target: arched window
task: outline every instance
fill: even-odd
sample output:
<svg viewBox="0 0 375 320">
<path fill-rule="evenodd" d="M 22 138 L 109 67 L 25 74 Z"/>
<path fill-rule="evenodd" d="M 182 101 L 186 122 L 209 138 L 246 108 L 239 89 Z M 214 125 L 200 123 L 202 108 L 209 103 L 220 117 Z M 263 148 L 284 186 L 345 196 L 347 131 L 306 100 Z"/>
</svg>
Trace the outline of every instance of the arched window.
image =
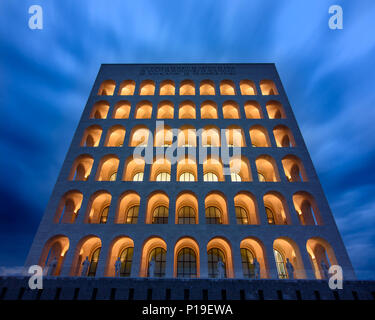
<svg viewBox="0 0 375 320">
<path fill-rule="evenodd" d="M 156 181 L 170 181 L 171 179 L 171 177 L 169 173 L 167 172 L 162 172 L 158 174 L 156 178 Z"/>
<path fill-rule="evenodd" d="M 129 277 L 131 272 L 131 268 L 133 255 L 134 248 L 132 247 L 128 247 L 123 250 L 119 256 L 121 261 L 120 276 L 123 277 Z"/>
<path fill-rule="evenodd" d="M 200 95 L 215 95 L 215 85 L 213 81 L 209 80 L 202 80 L 200 84 Z"/>
<path fill-rule="evenodd" d="M 118 172 L 115 172 L 111 174 L 109 181 L 116 181 L 117 173 Z"/>
<path fill-rule="evenodd" d="M 206 224 L 222 224 L 222 216 L 220 211 L 217 207 L 211 206 L 209 207 L 207 207 L 205 211 L 206 220 Z"/>
<path fill-rule="evenodd" d="M 106 223 L 108 218 L 109 206 L 107 206 L 104 208 L 103 209 L 100 216 L 100 222 L 98 223 L 103 224 L 105 224 Z"/>
<path fill-rule="evenodd" d="M 218 263 L 219 261 L 223 262 L 224 266 L 224 273 L 226 276 L 226 265 L 224 253 L 219 249 L 217 248 L 213 248 L 208 251 L 208 274 L 209 278 L 217 278 L 218 276 Z"/>
<path fill-rule="evenodd" d="M 139 182 L 143 181 L 144 174 L 143 172 L 140 172 L 136 173 L 133 177 L 133 181 L 135 182 Z"/>
<path fill-rule="evenodd" d="M 242 268 L 244 277 L 247 278 L 254 278 L 255 276 L 254 266 L 253 262 L 254 258 L 254 254 L 248 249 L 244 248 L 241 248 L 240 253 L 241 251 Z"/>
<path fill-rule="evenodd" d="M 150 80 L 145 80 L 141 82 L 139 90 L 139 95 L 154 95 L 155 91 L 155 85 L 154 81 Z"/>
<path fill-rule="evenodd" d="M 266 180 L 263 174 L 258 172 L 258 180 L 261 182 L 266 182 Z"/>
<path fill-rule="evenodd" d="M 133 206 L 128 209 L 126 217 L 126 224 L 137 224 L 139 211 L 139 205 L 135 205 L 137 206 Z"/>
<path fill-rule="evenodd" d="M 273 210 L 268 207 L 265 207 L 266 214 L 267 218 L 268 224 L 275 224 L 275 219 L 274 215 Z"/>
<path fill-rule="evenodd" d="M 115 81 L 111 80 L 106 80 L 101 83 L 98 93 L 98 95 L 113 95 L 116 85 Z"/>
<path fill-rule="evenodd" d="M 167 207 L 163 206 L 159 206 L 155 208 L 155 209 L 152 216 L 152 224 L 167 224 L 168 222 L 168 216 L 169 210 Z"/>
<path fill-rule="evenodd" d="M 184 172 L 180 175 L 179 180 L 181 182 L 194 182 L 195 180 L 195 178 L 193 174 L 189 172 Z"/>
<path fill-rule="evenodd" d="M 95 277 L 96 273 L 97 266 L 99 258 L 101 248 L 100 247 L 96 249 L 92 253 L 90 261 L 90 265 L 89 267 L 87 276 L 92 277 L 90 276 Z"/>
<path fill-rule="evenodd" d="M 188 206 L 185 206 L 181 208 L 178 213 L 178 224 L 194 224 L 196 223 L 196 219 L 194 210 L 192 207 Z"/>
<path fill-rule="evenodd" d="M 119 90 L 118 95 L 133 95 L 134 93 L 135 85 L 135 81 L 131 80 L 124 80 L 120 85 L 120 86 Z"/>
<path fill-rule="evenodd" d="M 209 172 L 203 175 L 205 176 L 203 178 L 204 182 L 218 182 L 218 177 L 215 173 Z"/>
<path fill-rule="evenodd" d="M 274 249 L 274 254 L 277 270 L 279 279 L 287 279 L 288 277 L 287 270 L 286 272 L 285 260 L 283 256 L 278 250 Z"/>
<path fill-rule="evenodd" d="M 274 82 L 271 80 L 264 80 L 260 81 L 260 84 L 262 95 L 278 95 L 278 92 Z"/>
<path fill-rule="evenodd" d="M 177 277 L 188 278 L 195 278 L 197 275 L 197 264 L 195 251 L 190 248 L 186 247 L 181 249 L 178 253 L 177 262 Z"/>
<path fill-rule="evenodd" d="M 154 274 L 152 275 L 149 274 L 149 269 L 148 272 L 148 277 L 163 277 L 165 276 L 166 258 L 166 250 L 160 247 L 157 247 L 152 250 L 150 254 L 149 263 L 152 259 L 154 262 Z"/>
<path fill-rule="evenodd" d="M 238 173 L 232 172 L 231 175 L 231 181 L 234 182 L 239 182 L 243 181 L 241 179 L 241 177 Z"/>
<path fill-rule="evenodd" d="M 235 209 L 236 216 L 236 220 L 237 224 L 249 224 L 248 217 L 248 215 L 245 209 L 239 206 L 236 206 Z"/>
</svg>

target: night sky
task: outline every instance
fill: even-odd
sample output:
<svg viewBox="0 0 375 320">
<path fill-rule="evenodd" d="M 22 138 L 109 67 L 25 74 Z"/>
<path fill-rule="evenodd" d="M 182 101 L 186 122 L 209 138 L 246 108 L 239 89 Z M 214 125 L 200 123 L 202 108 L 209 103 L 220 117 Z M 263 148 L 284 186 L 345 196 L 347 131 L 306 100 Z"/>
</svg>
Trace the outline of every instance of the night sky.
<svg viewBox="0 0 375 320">
<path fill-rule="evenodd" d="M 1 110 L 0 161 L 1 174 L 0 273 L 7 275 L 23 265 L 82 112 L 101 63 L 274 62 L 276 65 L 358 277 L 364 279 L 375 279 L 375 145 L 374 132 L 375 110 L 375 1 L 318 1 L 314 0 L 204 1 L 140 1 L 76 1 L 70 0 L 26 1 L 0 0 L 0 106 Z M 328 7 L 333 4 L 341 4 L 344 12 L 344 30 L 330 30 L 328 26 Z M 37 3 L 43 7 L 44 30 L 29 30 L 28 25 L 28 7 Z"/>
</svg>

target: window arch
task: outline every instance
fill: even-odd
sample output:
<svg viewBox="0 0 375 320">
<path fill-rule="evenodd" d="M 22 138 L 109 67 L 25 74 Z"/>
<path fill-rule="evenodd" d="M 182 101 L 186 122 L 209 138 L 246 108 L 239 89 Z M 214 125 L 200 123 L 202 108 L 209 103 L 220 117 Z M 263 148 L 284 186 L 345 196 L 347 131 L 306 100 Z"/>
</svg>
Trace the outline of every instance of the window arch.
<svg viewBox="0 0 375 320">
<path fill-rule="evenodd" d="M 256 87 L 253 81 L 249 80 L 242 80 L 241 79 L 240 84 L 241 95 L 256 95 L 257 93 Z"/>
<path fill-rule="evenodd" d="M 113 95 L 114 93 L 115 88 L 116 84 L 115 81 L 111 80 L 106 80 L 102 82 L 98 91 L 98 95 Z"/>
<path fill-rule="evenodd" d="M 106 101 L 103 100 L 96 102 L 94 105 L 90 115 L 90 119 L 105 119 L 107 116 L 109 108 L 109 103 Z"/>
<path fill-rule="evenodd" d="M 171 177 L 170 173 L 166 172 L 160 172 L 156 177 L 156 181 L 162 182 L 166 182 L 171 181 Z"/>
<path fill-rule="evenodd" d="M 181 182 L 194 182 L 195 180 L 195 178 L 193 174 L 189 172 L 182 172 L 179 176 L 178 181 Z"/>
<path fill-rule="evenodd" d="M 161 82 L 160 87 L 159 95 L 175 95 L 175 85 L 174 81 L 170 80 L 165 80 Z"/>
<path fill-rule="evenodd" d="M 166 261 L 166 251 L 164 248 L 160 247 L 156 247 L 150 252 L 149 261 L 149 265 L 152 259 L 153 260 L 154 266 L 154 272 L 151 276 L 150 272 L 150 268 L 148 268 L 148 277 L 164 277 L 165 275 Z"/>
<path fill-rule="evenodd" d="M 181 207 L 178 212 L 178 224 L 195 224 L 196 216 L 193 208 L 189 206 L 183 206 L 185 207 Z"/>
<path fill-rule="evenodd" d="M 100 256 L 100 250 L 102 245 L 100 238 L 92 235 L 88 235 L 90 236 L 86 236 L 79 241 L 74 251 L 75 252 L 70 273 L 71 276 L 96 276 L 96 269 Z M 86 260 L 86 256 L 90 264 L 87 270 L 84 269 L 82 264 Z"/>
<path fill-rule="evenodd" d="M 139 158 L 131 156 L 129 157 L 128 157 L 125 163 L 125 169 L 123 175 L 123 181 L 143 181 L 143 177 L 145 162 L 142 158 Z"/>
<path fill-rule="evenodd" d="M 89 277 L 95 277 L 100 254 L 101 247 L 99 247 L 92 251 L 90 258 L 89 259 L 90 262 L 87 275 Z"/>
<path fill-rule="evenodd" d="M 118 258 L 120 258 L 121 263 L 119 275 L 121 277 L 130 277 L 131 273 L 131 268 L 133 260 L 134 244 L 133 240 L 126 236 L 119 236 L 111 241 L 109 248 L 109 254 L 106 262 L 105 275 L 106 276 L 112 277 L 116 276 L 116 270 L 115 265 Z"/>
<path fill-rule="evenodd" d="M 245 137 L 243 131 L 241 127 L 236 125 L 231 125 L 225 130 L 225 134 L 228 147 L 246 147 Z"/>
<path fill-rule="evenodd" d="M 165 242 L 162 238 L 156 237 L 151 237 L 145 241 L 143 245 L 142 251 L 142 255 L 140 267 L 140 277 L 146 277 L 150 276 L 149 274 L 150 265 L 149 264 L 152 257 L 154 260 L 154 267 L 153 265 L 154 273 L 152 276 L 164 276 L 165 272 L 166 256 L 167 246 Z"/>
<path fill-rule="evenodd" d="M 68 177 L 68 180 L 79 181 L 86 181 L 90 175 L 92 167 L 94 160 L 92 156 L 85 154 L 77 157 L 73 163 L 70 173 Z"/>
<path fill-rule="evenodd" d="M 179 94 L 182 95 L 195 95 L 195 85 L 193 81 L 191 80 L 182 80 L 180 84 L 180 89 Z"/>
<path fill-rule="evenodd" d="M 93 125 L 89 127 L 85 130 L 81 143 L 81 146 L 84 147 L 98 147 L 100 140 L 101 135 L 102 133 L 102 129 L 100 126 L 96 125 Z"/>
<path fill-rule="evenodd" d="M 196 110 L 195 103 L 189 100 L 185 100 L 179 104 L 179 119 L 196 119 Z"/>
<path fill-rule="evenodd" d="M 202 102 L 201 107 L 201 119 L 218 119 L 218 115 L 217 104 L 213 101 L 209 100 L 205 100 L 207 101 Z"/>
<path fill-rule="evenodd" d="M 300 159 L 297 157 L 293 155 L 286 155 L 282 160 L 282 164 L 285 174 L 286 177 L 289 182 L 304 182 L 308 181 L 306 173 L 302 163 Z"/>
<path fill-rule="evenodd" d="M 121 195 L 119 199 L 115 220 L 115 223 L 122 224 L 137 224 L 138 220 L 140 201 L 140 197 L 135 191 L 129 191 L 131 192 L 126 192 Z"/>
<path fill-rule="evenodd" d="M 241 191 L 235 195 L 234 200 L 235 210 L 236 212 L 237 224 L 248 224 L 255 225 L 260 224 L 257 204 L 254 195 L 249 192 L 245 191 Z"/>
<path fill-rule="evenodd" d="M 313 196 L 305 191 L 300 191 L 293 194 L 293 203 L 301 224 L 304 225 L 323 225 L 323 221 L 318 207 L 316 202 Z"/>
<path fill-rule="evenodd" d="M 152 214 L 152 224 L 167 224 L 168 222 L 168 217 L 169 211 L 168 207 L 164 206 L 159 206 L 155 208 Z"/>
<path fill-rule="evenodd" d="M 135 85 L 135 81 L 131 80 L 124 80 L 120 85 L 119 91 L 118 95 L 134 95 Z"/>
<path fill-rule="evenodd" d="M 254 261 L 254 254 L 249 249 L 245 248 L 241 248 L 240 251 L 241 255 L 241 259 L 242 265 L 243 275 L 245 278 L 249 278 L 251 279 L 255 278 L 255 274 Z"/>
<path fill-rule="evenodd" d="M 220 94 L 223 95 L 234 95 L 236 94 L 235 90 L 235 86 L 233 82 L 234 81 L 228 80 L 222 80 L 220 83 Z"/>
<path fill-rule="evenodd" d="M 143 146 L 147 146 L 149 135 L 149 130 L 146 126 L 140 125 L 142 126 L 137 126 L 133 128 L 130 135 L 129 144 L 130 147 Z"/>
<path fill-rule="evenodd" d="M 288 277 L 288 275 L 285 264 L 285 259 L 281 252 L 276 249 L 273 249 L 274 253 L 274 256 L 277 270 L 278 276 L 281 279 L 287 279 Z"/>
<path fill-rule="evenodd" d="M 200 137 L 201 141 L 201 145 L 204 147 L 220 147 L 221 143 L 220 138 L 220 131 L 218 127 L 210 125 L 211 126 L 207 126 L 202 129 Z"/>
<path fill-rule="evenodd" d="M 266 108 L 269 119 L 277 119 L 286 118 L 285 112 L 280 102 L 273 100 L 271 100 L 266 103 Z"/>
<path fill-rule="evenodd" d="M 211 172 L 208 172 L 204 174 L 203 179 L 204 182 L 219 182 L 218 177 L 215 173 Z"/>
<path fill-rule="evenodd" d="M 203 174 L 205 175 L 207 174 L 206 178 L 208 179 L 207 182 L 214 182 L 218 177 L 218 181 L 225 181 L 224 175 L 223 172 L 223 166 L 221 160 L 214 156 L 208 156 L 203 163 Z"/>
<path fill-rule="evenodd" d="M 107 147 L 122 147 L 123 145 L 124 140 L 126 131 L 124 127 L 120 125 L 115 125 L 108 129 L 108 131 L 105 143 L 104 145 Z"/>
<path fill-rule="evenodd" d="M 130 277 L 131 271 L 131 267 L 133 259 L 133 253 L 134 249 L 133 247 L 129 247 L 124 249 L 123 249 L 119 257 L 121 262 L 120 271 L 120 277 Z"/>
<path fill-rule="evenodd" d="M 154 81 L 150 80 L 143 80 L 140 85 L 139 91 L 139 95 L 154 95 L 155 93 L 155 85 Z"/>
<path fill-rule="evenodd" d="M 191 192 L 182 192 L 177 196 L 176 201 L 176 217 L 175 224 L 198 224 L 198 200 L 195 194 Z"/>
<path fill-rule="evenodd" d="M 149 196 L 147 204 L 147 208 L 146 223 L 149 224 L 164 224 L 168 223 L 169 209 L 169 198 L 165 193 L 160 191 L 156 191 Z"/>
<path fill-rule="evenodd" d="M 260 86 L 262 94 L 263 95 L 278 95 L 278 92 L 276 86 L 272 80 L 263 80 L 261 81 L 260 82 Z"/>
<path fill-rule="evenodd" d="M 255 125 L 250 128 L 249 132 L 252 145 L 252 147 L 269 147 L 271 146 L 270 141 L 267 130 L 263 127 L 259 125 Z"/>
<path fill-rule="evenodd" d="M 119 163 L 119 160 L 117 156 L 113 155 L 108 155 L 103 157 L 100 161 L 97 171 L 96 176 L 96 180 L 99 181 L 115 181 Z"/>
<path fill-rule="evenodd" d="M 265 251 L 263 243 L 258 239 L 254 237 L 249 237 L 242 240 L 240 244 L 241 257 L 242 263 L 242 268 L 243 274 L 245 278 L 269 278 L 268 272 L 268 268 L 264 253 Z M 254 266 L 254 262 L 255 258 L 259 264 L 259 272 L 260 273 L 256 274 Z"/>
<path fill-rule="evenodd" d="M 129 118 L 130 110 L 131 110 L 131 106 L 130 102 L 125 100 L 120 100 L 122 101 L 117 102 L 115 106 L 112 114 L 112 118 L 117 119 L 125 119 Z"/>
<path fill-rule="evenodd" d="M 83 198 L 83 194 L 81 192 L 74 190 L 65 193 L 62 197 L 56 211 L 54 219 L 54 223 L 74 223 L 79 213 Z"/>
<path fill-rule="evenodd" d="M 267 220 L 269 224 L 284 225 L 291 224 L 291 220 L 285 198 L 279 193 L 274 191 L 266 193 L 263 197 L 264 206 L 266 211 Z"/>
<path fill-rule="evenodd" d="M 273 158 L 267 155 L 263 155 L 259 157 L 255 160 L 258 174 L 259 181 L 261 181 L 264 179 L 265 182 L 275 182 L 280 181 L 279 175 L 276 164 Z"/>
<path fill-rule="evenodd" d="M 251 171 L 250 166 L 248 159 L 244 156 L 238 157 L 240 156 L 235 156 L 230 159 L 230 163 L 231 179 L 232 182 L 243 182 L 252 181 Z"/>
<path fill-rule="evenodd" d="M 112 197 L 111 194 L 106 191 L 97 191 L 90 197 L 89 204 L 86 211 L 85 218 L 85 223 L 96 224 L 106 223 L 108 216 L 108 212 Z"/>
<path fill-rule="evenodd" d="M 207 245 L 208 263 L 208 273 L 209 277 L 214 278 L 218 277 L 218 261 L 221 260 L 224 264 L 225 278 L 233 278 L 234 276 L 231 247 L 228 241 L 225 238 L 217 237 L 210 240 Z"/>
<path fill-rule="evenodd" d="M 172 145 L 173 139 L 173 132 L 171 127 L 163 124 L 164 125 L 158 126 L 155 130 L 155 138 L 154 145 L 157 147 L 167 147 L 171 145 Z"/>
<path fill-rule="evenodd" d="M 223 115 L 224 119 L 240 119 L 240 112 L 238 104 L 234 101 L 230 100 L 231 101 L 226 101 L 224 102 L 222 107 Z"/>
<path fill-rule="evenodd" d="M 227 202 L 225 197 L 222 193 L 215 191 L 210 193 L 205 197 L 206 219 L 206 223 L 213 224 L 219 223 L 222 224 L 228 224 L 227 206 Z"/>
<path fill-rule="evenodd" d="M 152 113 L 152 103 L 149 101 L 143 100 L 137 104 L 135 112 L 135 119 L 151 119 Z"/>
<path fill-rule="evenodd" d="M 273 132 L 277 147 L 295 147 L 295 141 L 290 129 L 285 126 L 281 125 L 274 127 Z"/>
<path fill-rule="evenodd" d="M 171 167 L 171 163 L 168 158 L 157 158 L 159 159 L 154 159 L 154 160 L 151 166 L 150 179 L 150 181 L 170 181 Z"/>
<path fill-rule="evenodd" d="M 200 83 L 200 95 L 215 95 L 215 85 L 213 81 L 209 80 L 202 80 Z"/>
<path fill-rule="evenodd" d="M 219 261 L 223 262 L 225 267 L 226 261 L 225 256 L 223 252 L 220 249 L 216 248 L 211 248 L 213 249 L 208 250 L 207 254 L 208 256 L 208 274 L 209 278 L 217 278 L 218 276 L 218 265 Z M 226 269 L 224 266 L 224 273 L 226 278 Z"/>
<path fill-rule="evenodd" d="M 180 127 L 178 131 L 178 135 L 177 140 L 178 138 L 178 146 L 181 147 L 196 147 L 196 131 L 194 127 L 190 125 L 185 125 L 181 127 Z"/>
<path fill-rule="evenodd" d="M 175 263 L 174 264 L 174 276 L 182 278 L 194 278 L 199 277 L 200 258 L 199 255 L 199 248 L 198 244 L 195 239 L 188 237 L 183 237 L 177 241 L 174 250 Z"/>
<path fill-rule="evenodd" d="M 184 179 L 186 178 L 190 182 L 193 178 L 193 181 L 197 181 L 197 165 L 195 159 L 190 158 L 186 156 L 180 159 L 177 164 L 177 175 L 178 181 L 182 181 L 181 178 Z"/>
<path fill-rule="evenodd" d="M 223 223 L 222 214 L 220 210 L 216 207 L 214 206 L 210 206 L 205 209 L 206 223 L 207 224 L 221 224 Z"/>
<path fill-rule="evenodd" d="M 247 119 L 259 119 L 263 118 L 263 113 L 260 105 L 257 101 L 251 100 L 253 101 L 246 101 L 244 106 L 245 114 Z"/>
<path fill-rule="evenodd" d="M 173 119 L 174 117 L 174 104 L 170 101 L 166 100 L 162 100 L 158 105 L 157 115 L 157 119 Z"/>
</svg>

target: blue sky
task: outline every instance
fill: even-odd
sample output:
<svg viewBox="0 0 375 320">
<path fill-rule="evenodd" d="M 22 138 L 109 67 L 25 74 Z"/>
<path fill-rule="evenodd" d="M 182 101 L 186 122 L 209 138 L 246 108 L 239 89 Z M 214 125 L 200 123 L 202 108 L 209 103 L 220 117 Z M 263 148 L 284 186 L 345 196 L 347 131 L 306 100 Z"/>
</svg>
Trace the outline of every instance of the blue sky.
<svg viewBox="0 0 375 320">
<path fill-rule="evenodd" d="M 375 141 L 373 132 L 375 116 L 375 36 L 375 1 L 364 1 L 302 1 L 298 0 L 222 1 L 162 1 L 74 1 L 70 0 L 24 1 L 1 0 L 0 5 L 0 106 L 2 114 L 0 129 L 0 195 L 2 204 L 0 214 L 0 266 L 11 268 L 23 264 L 95 78 L 101 63 L 204 62 L 275 62 L 317 171 L 357 274 L 361 278 L 375 278 Z M 330 30 L 328 26 L 328 7 L 333 4 L 341 4 L 344 12 L 344 30 Z M 37 3 L 43 7 L 44 30 L 33 31 L 28 28 L 28 7 Z"/>
</svg>

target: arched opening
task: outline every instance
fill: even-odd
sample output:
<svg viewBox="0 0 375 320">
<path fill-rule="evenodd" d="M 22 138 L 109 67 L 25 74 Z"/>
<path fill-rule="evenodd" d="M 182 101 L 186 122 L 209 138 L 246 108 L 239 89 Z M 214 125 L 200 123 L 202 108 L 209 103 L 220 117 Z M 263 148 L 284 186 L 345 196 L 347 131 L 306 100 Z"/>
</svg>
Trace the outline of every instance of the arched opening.
<svg viewBox="0 0 375 320">
<path fill-rule="evenodd" d="M 160 90 L 159 94 L 162 95 L 175 95 L 175 85 L 174 81 L 170 80 L 165 80 L 161 82 L 160 86 Z"/>
<path fill-rule="evenodd" d="M 143 146 L 147 146 L 149 135 L 149 130 L 146 126 L 142 125 L 138 125 L 140 126 L 137 126 L 132 129 L 129 141 L 129 146 L 132 147 Z"/>
<path fill-rule="evenodd" d="M 272 80 L 264 80 L 260 81 L 260 86 L 262 94 L 263 95 L 278 95 L 278 91 L 276 87 L 276 86 Z"/>
<path fill-rule="evenodd" d="M 277 147 L 295 147 L 295 141 L 290 129 L 285 126 L 281 125 L 274 127 L 273 132 Z"/>
<path fill-rule="evenodd" d="M 204 176 L 203 178 L 204 182 L 210 182 L 225 181 L 224 175 L 223 172 L 223 166 L 221 161 L 220 158 L 213 156 L 208 156 L 203 163 L 203 172 Z"/>
<path fill-rule="evenodd" d="M 194 127 L 190 125 L 183 125 L 178 131 L 178 138 L 177 136 L 178 142 L 178 146 L 181 147 L 196 147 L 196 131 Z"/>
<path fill-rule="evenodd" d="M 105 224 L 108 219 L 108 215 L 112 197 L 111 194 L 106 191 L 96 191 L 90 198 L 85 217 L 85 223 L 96 224 Z"/>
<path fill-rule="evenodd" d="M 246 147 L 245 137 L 243 131 L 241 127 L 236 125 L 231 125 L 225 130 L 225 134 L 228 147 Z"/>
<path fill-rule="evenodd" d="M 197 181 L 197 165 L 195 159 L 193 159 L 187 156 L 183 156 L 185 157 L 179 159 L 177 163 L 177 181 L 184 182 L 192 182 Z"/>
<path fill-rule="evenodd" d="M 263 127 L 259 125 L 255 125 L 250 128 L 249 132 L 252 145 L 252 147 L 269 147 L 271 146 L 267 130 Z"/>
<path fill-rule="evenodd" d="M 136 182 L 143 181 L 145 162 L 143 159 L 131 156 L 129 157 L 128 157 L 125 163 L 125 168 L 122 181 L 132 181 Z"/>
<path fill-rule="evenodd" d="M 174 106 L 172 102 L 167 100 L 163 100 L 165 101 L 161 101 L 158 105 L 157 115 L 157 119 L 173 119 L 174 115 Z"/>
<path fill-rule="evenodd" d="M 323 221 L 318 207 L 315 200 L 312 195 L 308 193 L 303 191 L 298 191 L 293 196 L 293 203 L 301 224 L 304 225 L 323 225 Z"/>
<path fill-rule="evenodd" d="M 69 240 L 66 236 L 62 235 L 56 235 L 49 239 L 45 244 L 39 259 L 38 265 L 42 267 L 45 271 L 47 268 L 47 274 L 50 276 L 59 276 L 61 271 L 62 266 L 64 261 L 65 255 L 69 248 Z"/>
<path fill-rule="evenodd" d="M 265 249 L 263 243 L 259 239 L 252 237 L 243 239 L 240 244 L 241 256 L 243 275 L 246 278 L 254 279 L 265 278 L 269 277 L 267 269 L 268 270 L 265 253 Z M 259 271 L 255 266 L 256 262 L 259 263 Z M 256 259 L 256 261 L 253 260 Z"/>
<path fill-rule="evenodd" d="M 115 81 L 111 80 L 106 80 L 102 82 L 98 91 L 98 95 L 113 95 L 114 93 L 115 88 L 116 84 Z"/>
<path fill-rule="evenodd" d="M 154 95 L 155 93 L 155 85 L 154 81 L 150 80 L 143 80 L 140 85 L 139 91 L 139 95 Z"/>
<path fill-rule="evenodd" d="M 244 106 L 245 114 L 247 119 L 259 119 L 263 118 L 263 115 L 262 110 L 260 104 L 256 101 L 247 101 Z"/>
<path fill-rule="evenodd" d="M 195 95 L 195 85 L 193 81 L 191 80 L 183 80 L 185 81 L 181 81 L 180 85 L 180 89 L 179 94 L 182 95 Z"/>
<path fill-rule="evenodd" d="M 101 135 L 102 133 L 102 129 L 100 126 L 96 125 L 93 125 L 85 129 L 83 137 L 81 143 L 81 147 L 98 147 L 100 140 Z"/>
<path fill-rule="evenodd" d="M 263 200 L 267 219 L 268 224 L 284 225 L 291 224 L 290 217 L 285 198 L 281 194 L 277 192 L 272 191 L 267 193 L 263 196 Z"/>
<path fill-rule="evenodd" d="M 306 276 L 303 264 L 297 244 L 292 240 L 286 237 L 282 237 L 275 240 L 273 244 L 274 255 L 275 259 L 276 267 L 278 274 L 279 279 L 302 279 L 306 278 Z"/>
<path fill-rule="evenodd" d="M 306 173 L 302 163 L 300 159 L 297 157 L 293 155 L 287 155 L 282 159 L 282 163 L 285 174 L 286 177 L 289 182 L 304 182 L 308 181 Z"/>
<path fill-rule="evenodd" d="M 215 191 L 208 194 L 205 198 L 205 210 L 206 224 L 228 224 L 227 202 L 225 196 L 220 192 Z"/>
<path fill-rule="evenodd" d="M 234 182 L 243 182 L 252 181 L 251 171 L 250 166 L 250 164 L 248 160 L 245 156 L 233 156 L 230 161 L 231 181 Z"/>
<path fill-rule="evenodd" d="M 131 105 L 129 101 L 122 100 L 122 101 L 117 102 L 115 106 L 112 114 L 112 118 L 117 119 L 128 119 L 129 117 L 130 112 L 131 108 Z"/>
<path fill-rule="evenodd" d="M 231 101 L 225 101 L 222 106 L 223 116 L 224 119 L 240 119 L 240 112 L 238 104 L 234 101 L 230 100 Z"/>
<path fill-rule="evenodd" d="M 222 80 L 220 83 L 220 94 L 223 95 L 235 95 L 235 86 L 233 82 L 234 81 L 228 80 Z"/>
<path fill-rule="evenodd" d="M 208 265 L 208 278 L 219 278 L 222 276 L 225 278 L 233 278 L 234 274 L 232 258 L 232 252 L 231 247 L 229 243 L 226 239 L 217 237 L 210 240 L 207 245 Z"/>
<path fill-rule="evenodd" d="M 100 256 L 101 245 L 102 247 L 101 241 L 98 237 L 90 235 L 85 237 L 79 241 L 76 248 L 71 270 L 71 276 L 80 276 L 84 277 L 89 276 L 95 277 L 98 263 Z"/>
<path fill-rule="evenodd" d="M 155 131 L 155 135 L 154 142 L 155 147 L 167 147 L 171 145 L 172 145 L 173 139 L 173 135 L 172 128 L 163 124 L 163 125 L 157 127 Z"/>
<path fill-rule="evenodd" d="M 280 102 L 273 100 L 266 102 L 266 108 L 269 119 L 277 119 L 286 118 L 285 112 Z"/>
<path fill-rule="evenodd" d="M 200 263 L 199 248 L 198 244 L 195 239 L 189 237 L 185 237 L 178 240 L 175 246 L 174 251 L 174 276 L 180 278 L 195 278 L 199 277 L 200 273 Z"/>
<path fill-rule="evenodd" d="M 204 80 L 200 82 L 200 95 L 215 95 L 215 85 L 213 81 L 209 80 Z"/>
<path fill-rule="evenodd" d="M 116 181 L 119 162 L 119 160 L 117 156 L 113 155 L 108 155 L 103 157 L 100 161 L 97 171 L 96 178 L 97 181 Z"/>
<path fill-rule="evenodd" d="M 93 107 L 90 115 L 90 119 L 106 119 L 108 113 L 109 107 L 109 103 L 106 101 L 103 100 L 96 102 Z"/>
<path fill-rule="evenodd" d="M 130 277 L 131 273 L 131 267 L 133 260 L 134 243 L 132 239 L 126 236 L 119 236 L 114 239 L 111 243 L 109 249 L 109 254 L 107 260 L 105 275 L 111 277 L 117 276 L 124 277 Z M 118 276 L 116 272 L 115 264 L 120 257 L 121 263 Z"/>
<path fill-rule="evenodd" d="M 267 155 L 262 155 L 257 158 L 255 162 L 256 162 L 256 166 L 258 174 L 258 180 L 261 182 L 276 182 L 280 181 L 279 175 L 276 164 L 273 158 Z"/>
<path fill-rule="evenodd" d="M 150 177 L 150 181 L 156 181 L 163 182 L 170 181 L 171 179 L 171 162 L 166 158 L 157 158 L 156 160 L 155 158 L 151 167 Z"/>
<path fill-rule="evenodd" d="M 191 192 L 182 192 L 177 196 L 176 203 L 176 213 L 175 218 L 176 216 L 175 223 L 178 224 L 198 224 L 198 200 L 195 194 Z"/>
<path fill-rule="evenodd" d="M 220 132 L 219 128 L 215 126 L 210 125 L 204 127 L 200 136 L 201 140 L 201 145 L 204 147 L 220 147 L 221 143 L 220 138 Z"/>
<path fill-rule="evenodd" d="M 328 279 L 329 275 L 328 271 L 331 265 L 339 265 L 336 257 L 334 251 L 329 243 L 325 240 L 319 237 L 314 237 L 309 239 L 308 240 L 306 246 L 307 251 L 309 255 L 310 259 L 315 275 L 316 279 Z"/>
<path fill-rule="evenodd" d="M 167 247 L 166 242 L 162 239 L 158 237 L 152 237 L 145 241 L 142 250 L 142 255 L 140 269 L 140 277 L 165 277 L 166 257 Z"/>
<path fill-rule="evenodd" d="M 201 105 L 201 118 L 204 119 L 218 119 L 218 117 L 217 104 L 214 102 L 209 100 L 205 100 Z"/>
<path fill-rule="evenodd" d="M 137 104 L 135 112 L 135 119 L 151 119 L 152 113 L 152 103 L 149 101 L 143 100 Z"/>
<path fill-rule="evenodd" d="M 125 134 L 126 131 L 124 127 L 120 125 L 116 125 L 109 128 L 107 135 L 106 140 L 104 145 L 107 147 L 122 147 L 124 142 Z"/>
<path fill-rule="evenodd" d="M 237 193 L 234 198 L 234 202 L 236 215 L 236 220 L 237 224 L 245 224 L 256 225 L 260 224 L 257 205 L 256 200 L 253 194 L 249 192 L 245 191 L 240 191 L 242 192 Z"/>
<path fill-rule="evenodd" d="M 119 91 L 118 95 L 134 95 L 135 85 L 135 81 L 131 80 L 124 80 L 120 85 Z"/>
<path fill-rule="evenodd" d="M 187 100 L 185 101 L 184 101 L 179 104 L 179 119 L 196 119 L 196 108 L 194 102 Z"/>
<path fill-rule="evenodd" d="M 91 172 L 92 167 L 94 160 L 90 155 L 85 154 L 77 157 L 73 163 L 68 179 L 68 180 L 79 181 L 86 181 L 88 178 Z"/>
<path fill-rule="evenodd" d="M 168 224 L 169 208 L 169 198 L 163 191 L 158 191 L 151 194 L 148 199 L 147 207 L 146 224 Z"/>
<path fill-rule="evenodd" d="M 137 192 L 129 191 L 122 194 L 119 198 L 115 219 L 115 223 L 120 224 L 137 224 L 138 221 L 140 201 L 141 199 Z"/>
<path fill-rule="evenodd" d="M 256 95 L 257 93 L 256 87 L 253 81 L 249 80 L 242 80 L 241 79 L 240 84 L 241 95 Z"/>
<path fill-rule="evenodd" d="M 54 219 L 54 223 L 74 223 L 79 213 L 83 198 L 83 194 L 81 192 L 74 190 L 65 193 L 62 197 L 56 211 Z"/>
</svg>

